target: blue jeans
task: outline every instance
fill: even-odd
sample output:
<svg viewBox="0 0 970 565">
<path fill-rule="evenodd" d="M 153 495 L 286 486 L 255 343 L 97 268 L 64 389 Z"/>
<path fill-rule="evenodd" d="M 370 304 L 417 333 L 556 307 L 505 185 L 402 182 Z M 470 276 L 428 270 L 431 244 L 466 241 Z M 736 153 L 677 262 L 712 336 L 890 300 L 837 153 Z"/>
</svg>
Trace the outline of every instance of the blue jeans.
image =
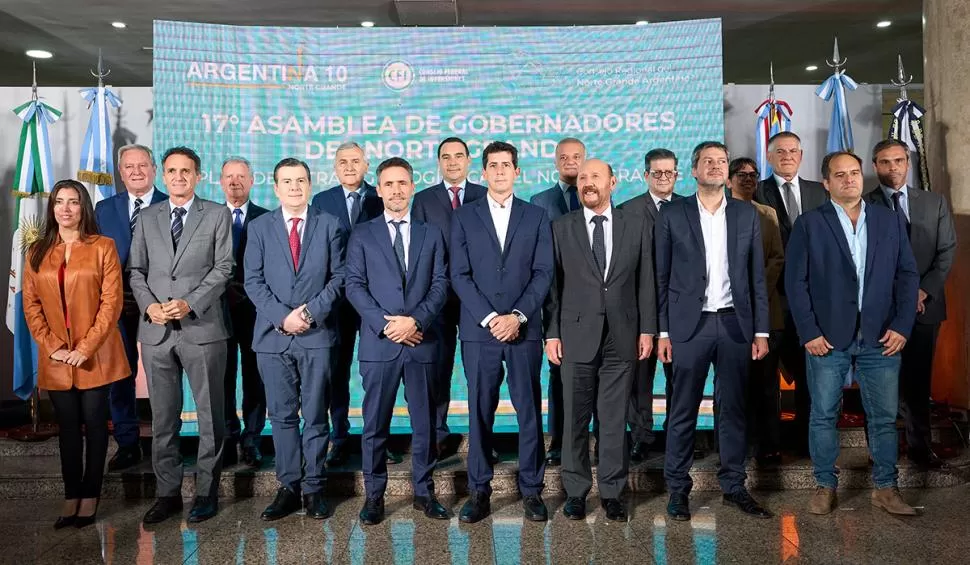
<svg viewBox="0 0 970 565">
<path fill-rule="evenodd" d="M 901 358 L 899 354 L 888 357 L 882 355 L 883 347 L 867 347 L 857 339 L 845 350 L 834 350 L 822 357 L 814 356 L 806 352 L 807 379 L 811 400 L 809 444 L 815 478 L 819 487 L 837 488 L 836 460 L 839 452 L 839 436 L 836 427 L 839 415 L 845 376 L 852 364 L 855 368 L 867 421 L 870 452 L 873 462 L 873 481 L 876 488 L 897 486 L 897 441 L 896 418 L 898 406 L 898 383 Z"/>
</svg>

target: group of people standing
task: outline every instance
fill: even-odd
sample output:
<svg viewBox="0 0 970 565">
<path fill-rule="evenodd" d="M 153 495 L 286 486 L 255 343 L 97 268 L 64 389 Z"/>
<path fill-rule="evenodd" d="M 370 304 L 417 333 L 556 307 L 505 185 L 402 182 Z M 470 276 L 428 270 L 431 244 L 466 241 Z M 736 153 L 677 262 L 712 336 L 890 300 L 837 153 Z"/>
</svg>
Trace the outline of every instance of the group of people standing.
<svg viewBox="0 0 970 565">
<path fill-rule="evenodd" d="M 911 458 L 924 465 L 940 465 L 929 444 L 929 384 L 936 334 L 945 314 L 943 287 L 956 248 L 952 220 L 943 198 L 906 186 L 909 149 L 894 140 L 879 143 L 872 155 L 881 186 L 863 195 L 861 159 L 852 153 L 831 153 L 821 162 L 822 185 L 798 177 L 802 154 L 799 137 L 787 131 L 769 140 L 773 176 L 763 181 L 752 159 L 729 160 L 728 148 L 713 140 L 696 146 L 689 165 L 699 189 L 689 198 L 674 194 L 679 160 L 671 150 L 655 148 L 645 155 L 646 193 L 618 206 L 612 201 L 617 182 L 610 163 L 587 157 L 583 142 L 567 137 L 555 149 L 560 182 L 526 202 L 515 195 L 519 153 L 511 144 L 495 141 L 481 152 L 483 186 L 467 181 L 471 160 L 466 142 L 450 137 L 437 146 L 442 182 L 415 194 L 412 166 L 399 157 L 376 166 L 376 187 L 363 182 L 369 167 L 363 148 L 351 141 L 339 146 L 334 165 L 340 184 L 314 196 L 307 163 L 285 158 L 273 170 L 274 211 L 249 201 L 253 172 L 245 158 L 228 158 L 221 169 L 224 205 L 196 197 L 201 158 L 186 146 L 169 149 L 160 160 L 167 195 L 155 188 L 156 166 L 151 149 L 136 144 L 119 150 L 119 168 L 126 191 L 93 206 L 83 185 L 68 179 L 53 186 L 42 236 L 30 249 L 23 305 L 40 353 L 39 387 L 49 391 L 58 418 L 66 503 L 57 527 L 94 522 L 108 444 L 105 413 L 110 407 L 118 449 L 108 469 L 124 469 L 140 460 L 134 394 L 139 342 L 152 411 L 152 461 L 159 495 L 143 522 L 156 524 L 182 512 L 180 436 L 184 372 L 197 407 L 199 435 L 195 497 L 187 520 L 198 523 L 217 515 L 220 469 L 228 463 L 260 467 L 259 432 L 271 420 L 279 490 L 260 518 L 274 521 L 300 510 L 319 520 L 332 514 L 326 495 L 326 469 L 347 462 L 351 370 L 355 346 L 364 393 L 361 447 L 366 496 L 359 518 L 367 526 L 383 521 L 387 465 L 401 460 L 386 448 L 396 395 L 403 381 L 412 430 L 411 452 L 414 507 L 433 520 L 451 517 L 435 496 L 433 469 L 462 442 L 446 425 L 458 341 L 468 388 L 468 497 L 458 516 L 469 524 L 488 517 L 494 463 L 492 431 L 502 380 L 507 380 L 518 423 L 518 481 L 527 520 L 549 519 L 542 496 L 546 465 L 562 465 L 566 518 L 585 518 L 594 463 L 602 508 L 610 521 L 627 519 L 621 498 L 630 463 L 659 448 L 653 420 L 653 381 L 659 361 L 666 375 L 665 473 L 671 519 L 688 520 L 696 424 L 708 370 L 713 365 L 723 501 L 759 518 L 772 515 L 746 492 L 745 459 L 752 444 L 762 464 L 780 460 L 778 369 L 796 382 L 798 433 L 787 445 L 811 452 L 818 488 L 808 510 L 822 515 L 835 507 L 838 410 L 845 376 L 852 369 L 862 391 L 874 468 L 873 504 L 896 514 L 914 514 L 896 490 L 896 412 L 901 400 Z M 543 437 L 540 376 L 544 353 L 550 365 L 548 453 Z M 235 413 L 237 360 L 241 360 L 243 423 Z M 590 422 L 596 436 L 595 462 L 589 457 Z"/>
</svg>

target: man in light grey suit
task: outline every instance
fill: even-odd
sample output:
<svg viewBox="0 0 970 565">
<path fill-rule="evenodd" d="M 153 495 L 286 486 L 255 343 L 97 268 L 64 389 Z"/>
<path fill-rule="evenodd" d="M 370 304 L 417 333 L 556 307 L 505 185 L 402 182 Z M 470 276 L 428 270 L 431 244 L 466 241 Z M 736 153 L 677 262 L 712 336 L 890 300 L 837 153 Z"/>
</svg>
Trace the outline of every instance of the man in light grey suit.
<svg viewBox="0 0 970 565">
<path fill-rule="evenodd" d="M 194 151 L 186 147 L 174 147 L 163 156 L 163 177 L 170 198 L 147 208 L 136 225 L 128 263 L 132 291 L 142 315 L 138 332 L 147 379 L 153 416 L 152 462 L 157 481 L 157 501 L 144 517 L 145 525 L 161 522 L 182 510 L 181 486 L 183 473 L 179 449 L 182 403 L 182 372 L 186 373 L 197 408 L 199 436 L 195 501 L 188 517 L 189 522 L 201 522 L 215 516 L 225 428 L 223 380 L 229 331 L 224 319 L 223 299 L 234 265 L 230 215 L 227 206 L 196 197 L 195 188 L 201 177 L 201 160 Z"/>
</svg>

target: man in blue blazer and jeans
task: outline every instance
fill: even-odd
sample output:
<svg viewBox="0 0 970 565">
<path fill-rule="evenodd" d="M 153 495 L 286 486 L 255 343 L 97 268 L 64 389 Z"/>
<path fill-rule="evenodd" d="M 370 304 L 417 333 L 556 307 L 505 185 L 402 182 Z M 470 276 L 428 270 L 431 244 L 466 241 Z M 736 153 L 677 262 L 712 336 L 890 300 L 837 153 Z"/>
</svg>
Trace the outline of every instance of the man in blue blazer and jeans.
<svg viewBox="0 0 970 565">
<path fill-rule="evenodd" d="M 311 191 L 309 166 L 300 160 L 289 158 L 279 162 L 274 169 L 274 191 L 281 203 L 280 207 L 253 220 L 248 229 L 248 239 L 245 255 L 245 289 L 257 312 L 252 345 L 265 387 L 268 413 L 276 455 L 276 475 L 280 485 L 275 499 L 262 513 L 261 518 L 268 521 L 277 520 L 305 507 L 307 517 L 323 520 L 331 514 L 324 495 L 326 478 L 325 461 L 330 434 L 327 412 L 333 366 L 332 350 L 338 342 L 337 311 L 343 288 L 346 233 L 335 216 L 318 211 L 308 204 Z"/>
<path fill-rule="evenodd" d="M 785 287 L 798 335 L 807 353 L 807 378 L 811 399 L 809 444 L 817 487 L 808 509 L 813 514 L 829 514 L 836 506 L 838 435 L 836 428 L 845 376 L 851 367 L 855 367 L 868 424 L 869 447 L 873 463 L 873 483 L 872 504 L 894 515 L 913 515 L 917 512 L 902 500 L 897 487 L 897 434 L 898 382 L 902 351 L 915 322 L 919 276 L 903 219 L 889 208 L 867 205 L 863 199 L 862 159 L 852 153 L 834 152 L 823 158 L 821 172 L 832 201 L 801 215 L 794 224 L 786 253 Z"/>
<path fill-rule="evenodd" d="M 412 166 L 405 160 L 395 157 L 382 162 L 377 168 L 378 192 L 384 202 L 384 213 L 356 229 L 349 239 L 346 266 L 346 295 L 361 317 L 361 337 L 358 358 L 364 391 L 362 453 L 366 500 L 359 516 L 364 525 L 376 525 L 384 519 L 384 495 L 387 483 L 386 445 L 398 389 L 403 378 L 412 432 L 412 479 L 415 496 L 412 504 L 429 518 L 443 520 L 449 519 L 448 511 L 435 499 L 432 475 L 436 460 L 434 416 L 435 412 L 435 385 L 442 329 L 437 318 L 446 301 L 448 286 L 443 235 L 436 226 L 412 219 L 410 203 L 414 190 Z"/>
</svg>

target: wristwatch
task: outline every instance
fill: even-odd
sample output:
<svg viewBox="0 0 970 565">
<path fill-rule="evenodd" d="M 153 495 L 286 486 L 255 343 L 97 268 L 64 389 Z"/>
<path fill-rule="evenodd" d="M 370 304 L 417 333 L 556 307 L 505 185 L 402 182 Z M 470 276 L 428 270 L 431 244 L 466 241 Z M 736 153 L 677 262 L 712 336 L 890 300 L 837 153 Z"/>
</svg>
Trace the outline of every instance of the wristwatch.
<svg viewBox="0 0 970 565">
<path fill-rule="evenodd" d="M 513 311 L 512 313 L 516 316 L 520 324 L 526 324 L 528 319 L 527 318 L 524 314 L 518 311 Z"/>
</svg>

